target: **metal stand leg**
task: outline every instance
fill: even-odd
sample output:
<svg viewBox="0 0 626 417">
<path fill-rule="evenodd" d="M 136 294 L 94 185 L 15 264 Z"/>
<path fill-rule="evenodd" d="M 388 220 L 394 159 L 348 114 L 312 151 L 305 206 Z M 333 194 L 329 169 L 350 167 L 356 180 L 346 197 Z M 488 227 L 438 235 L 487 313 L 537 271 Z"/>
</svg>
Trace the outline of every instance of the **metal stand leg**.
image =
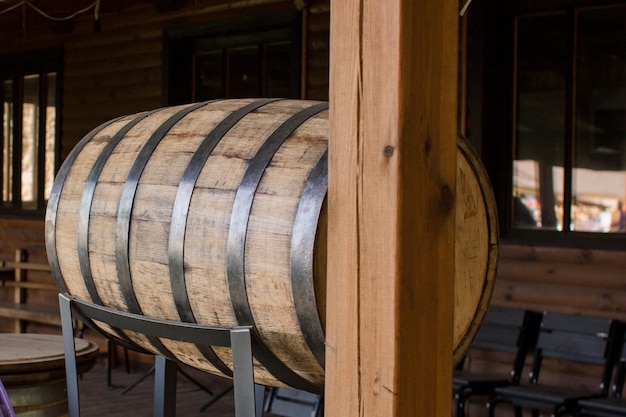
<svg viewBox="0 0 626 417">
<path fill-rule="evenodd" d="M 154 401 L 154 417 L 171 417 L 175 416 L 176 404 L 176 382 L 177 364 L 161 356 L 156 356 L 155 361 L 155 378 Z"/>
<path fill-rule="evenodd" d="M 255 407 L 256 415 L 257 417 L 261 417 L 263 412 L 263 407 L 265 390 L 265 386 L 257 384 L 255 384 Z"/>
<path fill-rule="evenodd" d="M 257 404 L 255 400 L 255 389 L 252 358 L 250 330 L 231 330 L 230 334 L 233 357 L 233 376 L 235 407 L 235 417 L 250 417 L 254 416 L 261 417 L 262 407 L 257 411 Z"/>
<path fill-rule="evenodd" d="M 71 300 L 60 293 L 59 298 L 60 312 L 62 324 L 62 331 L 64 343 L 66 377 L 68 401 L 68 413 L 69 417 L 80 417 L 80 412 L 78 382 L 74 337 L 71 304 Z"/>
</svg>

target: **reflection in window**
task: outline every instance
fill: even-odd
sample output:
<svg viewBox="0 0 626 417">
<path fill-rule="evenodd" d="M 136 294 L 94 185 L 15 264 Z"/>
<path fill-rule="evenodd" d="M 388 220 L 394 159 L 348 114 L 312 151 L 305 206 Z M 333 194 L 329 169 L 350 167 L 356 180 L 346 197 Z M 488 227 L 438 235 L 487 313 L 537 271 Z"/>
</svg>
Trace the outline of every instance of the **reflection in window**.
<svg viewBox="0 0 626 417">
<path fill-rule="evenodd" d="M 56 101 L 57 97 L 57 73 L 47 73 L 47 98 L 45 124 L 45 159 L 44 164 L 45 168 L 44 173 L 44 198 L 47 202 L 49 198 L 55 176 L 56 158 L 56 145 L 57 123 L 56 117 L 57 111 Z"/>
<path fill-rule="evenodd" d="M 519 228 L 539 228 L 545 230 L 591 232 L 624 232 L 624 205 L 626 194 L 626 6 L 578 9 L 572 11 L 520 16 L 516 20 L 516 43 L 515 158 L 513 166 L 514 227 Z"/>
<path fill-rule="evenodd" d="M 38 130 L 39 124 L 39 75 L 29 75 L 23 79 L 22 128 L 22 155 L 21 159 L 22 163 L 21 176 L 21 201 L 24 206 L 31 206 L 35 202 L 37 181 L 36 175 L 37 171 L 36 167 L 37 161 L 37 146 L 39 134 Z"/>
<path fill-rule="evenodd" d="M 13 143 L 13 132 L 14 108 L 12 99 L 13 95 L 13 82 L 10 80 L 4 80 L 2 86 L 3 108 L 3 139 L 2 180 L 2 202 L 12 201 L 12 189 L 13 157 L 12 159 L 13 151 L 12 147 Z"/>
</svg>

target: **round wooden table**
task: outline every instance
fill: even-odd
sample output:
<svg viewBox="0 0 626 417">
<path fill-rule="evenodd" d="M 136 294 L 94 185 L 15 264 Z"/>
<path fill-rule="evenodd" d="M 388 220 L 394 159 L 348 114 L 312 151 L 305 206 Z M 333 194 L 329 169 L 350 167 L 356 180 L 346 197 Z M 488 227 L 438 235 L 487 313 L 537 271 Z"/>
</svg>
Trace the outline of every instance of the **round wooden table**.
<svg viewBox="0 0 626 417">
<path fill-rule="evenodd" d="M 0 334 L 0 379 L 5 387 L 12 405 L 17 415 L 23 414 L 28 416 L 53 417 L 67 414 L 67 401 L 63 336 L 42 334 L 14 334 Z M 99 347 L 94 343 L 81 339 L 75 339 L 77 367 L 79 374 L 86 372 L 94 366 L 97 358 Z"/>
</svg>

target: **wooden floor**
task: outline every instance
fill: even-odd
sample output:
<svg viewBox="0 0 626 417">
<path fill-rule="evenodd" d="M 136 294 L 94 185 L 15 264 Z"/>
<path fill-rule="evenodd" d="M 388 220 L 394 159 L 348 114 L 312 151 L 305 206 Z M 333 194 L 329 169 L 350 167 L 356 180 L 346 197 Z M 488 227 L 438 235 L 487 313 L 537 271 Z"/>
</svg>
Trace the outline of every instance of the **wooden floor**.
<svg viewBox="0 0 626 417">
<path fill-rule="evenodd" d="M 122 365 L 112 370 L 112 386 L 108 387 L 105 363 L 98 362 L 94 368 L 83 375 L 79 383 L 81 417 L 127 416 L 134 417 L 152 416 L 153 410 L 154 375 L 150 374 L 147 378 L 126 393 L 122 394 L 125 389 L 137 381 L 145 373 L 146 369 L 132 370 L 128 375 Z M 192 417 L 196 416 L 209 417 L 227 417 L 234 416 L 234 402 L 232 390 L 204 411 L 200 409 L 210 401 L 212 397 L 189 380 L 179 374 L 177 389 L 177 416 Z M 229 380 L 192 370 L 185 369 L 194 379 L 216 395 L 227 389 L 231 384 Z"/>
</svg>

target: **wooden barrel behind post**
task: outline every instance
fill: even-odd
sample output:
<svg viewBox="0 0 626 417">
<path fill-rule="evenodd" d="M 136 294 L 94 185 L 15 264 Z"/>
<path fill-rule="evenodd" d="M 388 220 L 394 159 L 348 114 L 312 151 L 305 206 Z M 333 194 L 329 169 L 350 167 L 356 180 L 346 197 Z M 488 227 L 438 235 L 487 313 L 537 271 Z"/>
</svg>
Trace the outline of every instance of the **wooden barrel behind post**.
<svg viewBox="0 0 626 417">
<path fill-rule="evenodd" d="M 59 289 L 85 300 L 120 310 L 162 319 L 222 326 L 253 325 L 262 342 L 255 346 L 255 377 L 259 383 L 275 386 L 286 385 L 315 392 L 322 390 L 324 379 L 324 322 L 326 275 L 326 216 L 328 117 L 326 103 L 299 100 L 243 99 L 210 102 L 169 108 L 123 117 L 102 125 L 86 136 L 66 159 L 54 183 L 46 217 L 46 235 L 48 255 Z M 463 273 L 462 279 L 472 281 L 458 294 L 455 336 L 458 357 L 471 338 L 490 295 L 493 281 L 494 244 L 492 233 L 459 235 L 472 241 L 460 255 L 484 258 Z M 99 324 L 112 338 L 171 357 L 207 372 L 231 374 L 232 361 L 229 350 L 196 346 L 176 341 L 151 338 Z M 458 200 L 473 205 L 466 222 L 475 222 L 477 229 L 496 230 L 491 208 L 484 207 L 490 187 L 474 174 L 476 160 L 463 157 L 470 169 L 463 177 L 480 196 Z"/>
<path fill-rule="evenodd" d="M 457 363 L 462 359 L 474 338 L 482 322 L 492 295 L 497 269 L 499 233 L 495 198 L 485 169 L 478 155 L 464 136 L 458 138 L 457 145 L 457 176 L 456 197 L 455 267 L 454 352 L 454 362 Z"/>
</svg>

